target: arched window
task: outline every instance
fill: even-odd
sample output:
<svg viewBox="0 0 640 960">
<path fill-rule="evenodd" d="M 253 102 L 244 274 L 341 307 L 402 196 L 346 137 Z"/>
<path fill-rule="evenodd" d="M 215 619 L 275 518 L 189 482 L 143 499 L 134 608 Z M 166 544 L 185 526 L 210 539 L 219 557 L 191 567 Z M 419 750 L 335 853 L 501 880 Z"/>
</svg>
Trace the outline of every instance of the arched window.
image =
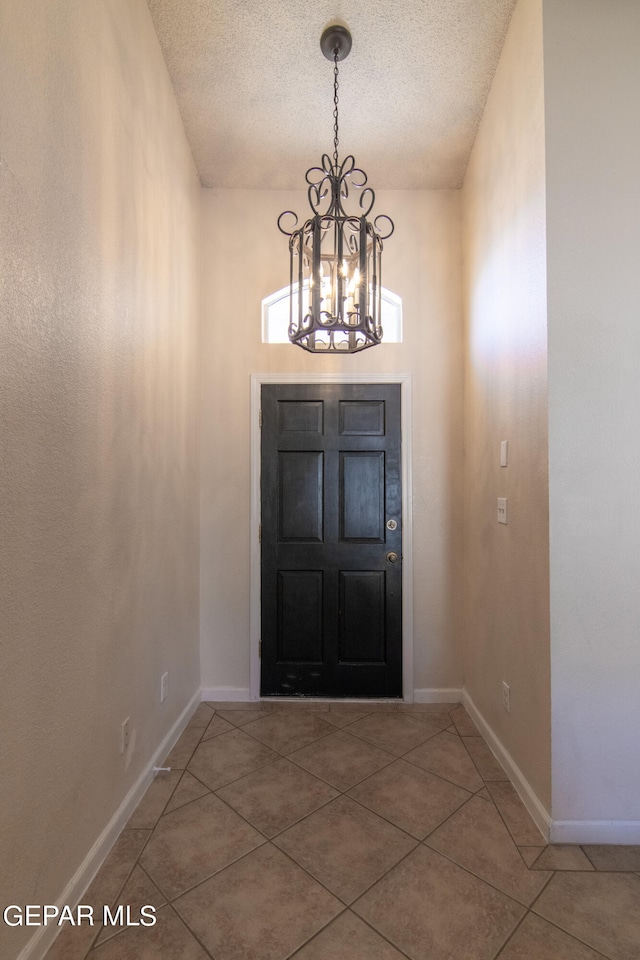
<svg viewBox="0 0 640 960">
<path fill-rule="evenodd" d="M 290 311 L 290 288 L 288 286 L 267 297 L 262 301 L 262 343 L 287 343 Z M 383 331 L 382 345 L 386 343 L 402 343 L 402 301 L 400 297 L 385 288 L 381 288 L 381 299 L 382 303 L 381 316 Z"/>
</svg>

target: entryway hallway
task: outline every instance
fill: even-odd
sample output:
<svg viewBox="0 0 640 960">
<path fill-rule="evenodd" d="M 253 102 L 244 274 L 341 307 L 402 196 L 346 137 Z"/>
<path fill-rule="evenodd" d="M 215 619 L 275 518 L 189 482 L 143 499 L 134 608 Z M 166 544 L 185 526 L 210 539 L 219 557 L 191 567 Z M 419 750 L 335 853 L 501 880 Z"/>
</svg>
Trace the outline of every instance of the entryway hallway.
<svg viewBox="0 0 640 960">
<path fill-rule="evenodd" d="M 461 704 L 279 703 L 202 703 L 165 762 L 172 770 L 155 779 L 83 899 L 102 917 L 102 905 L 130 904 L 133 919 L 144 904 L 157 908 L 157 925 L 124 929 L 83 926 L 63 929 L 46 960 L 403 960 L 637 960 L 640 937 L 640 847 L 547 846 L 504 773 Z"/>
</svg>

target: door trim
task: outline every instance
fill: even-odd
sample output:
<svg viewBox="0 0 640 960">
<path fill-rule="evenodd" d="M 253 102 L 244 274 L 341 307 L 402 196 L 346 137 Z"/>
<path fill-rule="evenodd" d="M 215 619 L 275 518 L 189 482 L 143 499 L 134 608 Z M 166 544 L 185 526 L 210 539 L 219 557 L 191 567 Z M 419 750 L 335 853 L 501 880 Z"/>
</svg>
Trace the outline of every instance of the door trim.
<svg viewBox="0 0 640 960">
<path fill-rule="evenodd" d="M 260 485 L 261 441 L 259 414 L 261 403 L 261 388 L 263 384 L 294 383 L 308 384 L 353 383 L 399 383 L 401 388 L 401 437 L 403 535 L 402 607 L 403 625 L 402 637 L 403 651 L 403 702 L 413 702 L 414 649 L 413 601 L 412 498 L 412 374 L 294 374 L 256 373 L 251 375 L 251 396 L 250 400 L 251 432 L 250 589 L 250 700 L 260 700 L 260 669 L 259 646 L 261 630 L 261 552 L 259 538 L 261 507 Z"/>
</svg>

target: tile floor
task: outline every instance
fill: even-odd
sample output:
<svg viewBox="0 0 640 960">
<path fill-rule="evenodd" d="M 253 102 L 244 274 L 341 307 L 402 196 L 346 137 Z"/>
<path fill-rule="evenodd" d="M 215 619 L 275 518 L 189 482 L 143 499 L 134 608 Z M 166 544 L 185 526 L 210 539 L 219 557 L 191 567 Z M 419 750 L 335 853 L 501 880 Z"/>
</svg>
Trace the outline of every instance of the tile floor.
<svg viewBox="0 0 640 960">
<path fill-rule="evenodd" d="M 123 928 L 63 927 L 46 960 L 401 960 L 638 960 L 640 956 L 640 847 L 547 846 L 499 765 L 461 705 L 331 704 L 307 701 L 299 703 L 201 704 L 165 763 L 173 768 L 153 782 L 82 901 L 93 904 L 130 904 L 133 920 L 144 903 L 158 908 L 156 926 Z"/>
</svg>

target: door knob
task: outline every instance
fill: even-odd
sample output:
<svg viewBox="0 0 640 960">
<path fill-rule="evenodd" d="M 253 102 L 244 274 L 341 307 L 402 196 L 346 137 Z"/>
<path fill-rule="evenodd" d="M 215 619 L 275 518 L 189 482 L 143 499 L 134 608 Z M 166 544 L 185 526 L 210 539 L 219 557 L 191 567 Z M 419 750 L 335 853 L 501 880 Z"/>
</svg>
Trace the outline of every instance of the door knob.
<svg viewBox="0 0 640 960">
<path fill-rule="evenodd" d="M 389 552 L 386 558 L 388 562 L 393 563 L 397 562 L 399 558 L 397 553 L 393 552 Z"/>
</svg>

